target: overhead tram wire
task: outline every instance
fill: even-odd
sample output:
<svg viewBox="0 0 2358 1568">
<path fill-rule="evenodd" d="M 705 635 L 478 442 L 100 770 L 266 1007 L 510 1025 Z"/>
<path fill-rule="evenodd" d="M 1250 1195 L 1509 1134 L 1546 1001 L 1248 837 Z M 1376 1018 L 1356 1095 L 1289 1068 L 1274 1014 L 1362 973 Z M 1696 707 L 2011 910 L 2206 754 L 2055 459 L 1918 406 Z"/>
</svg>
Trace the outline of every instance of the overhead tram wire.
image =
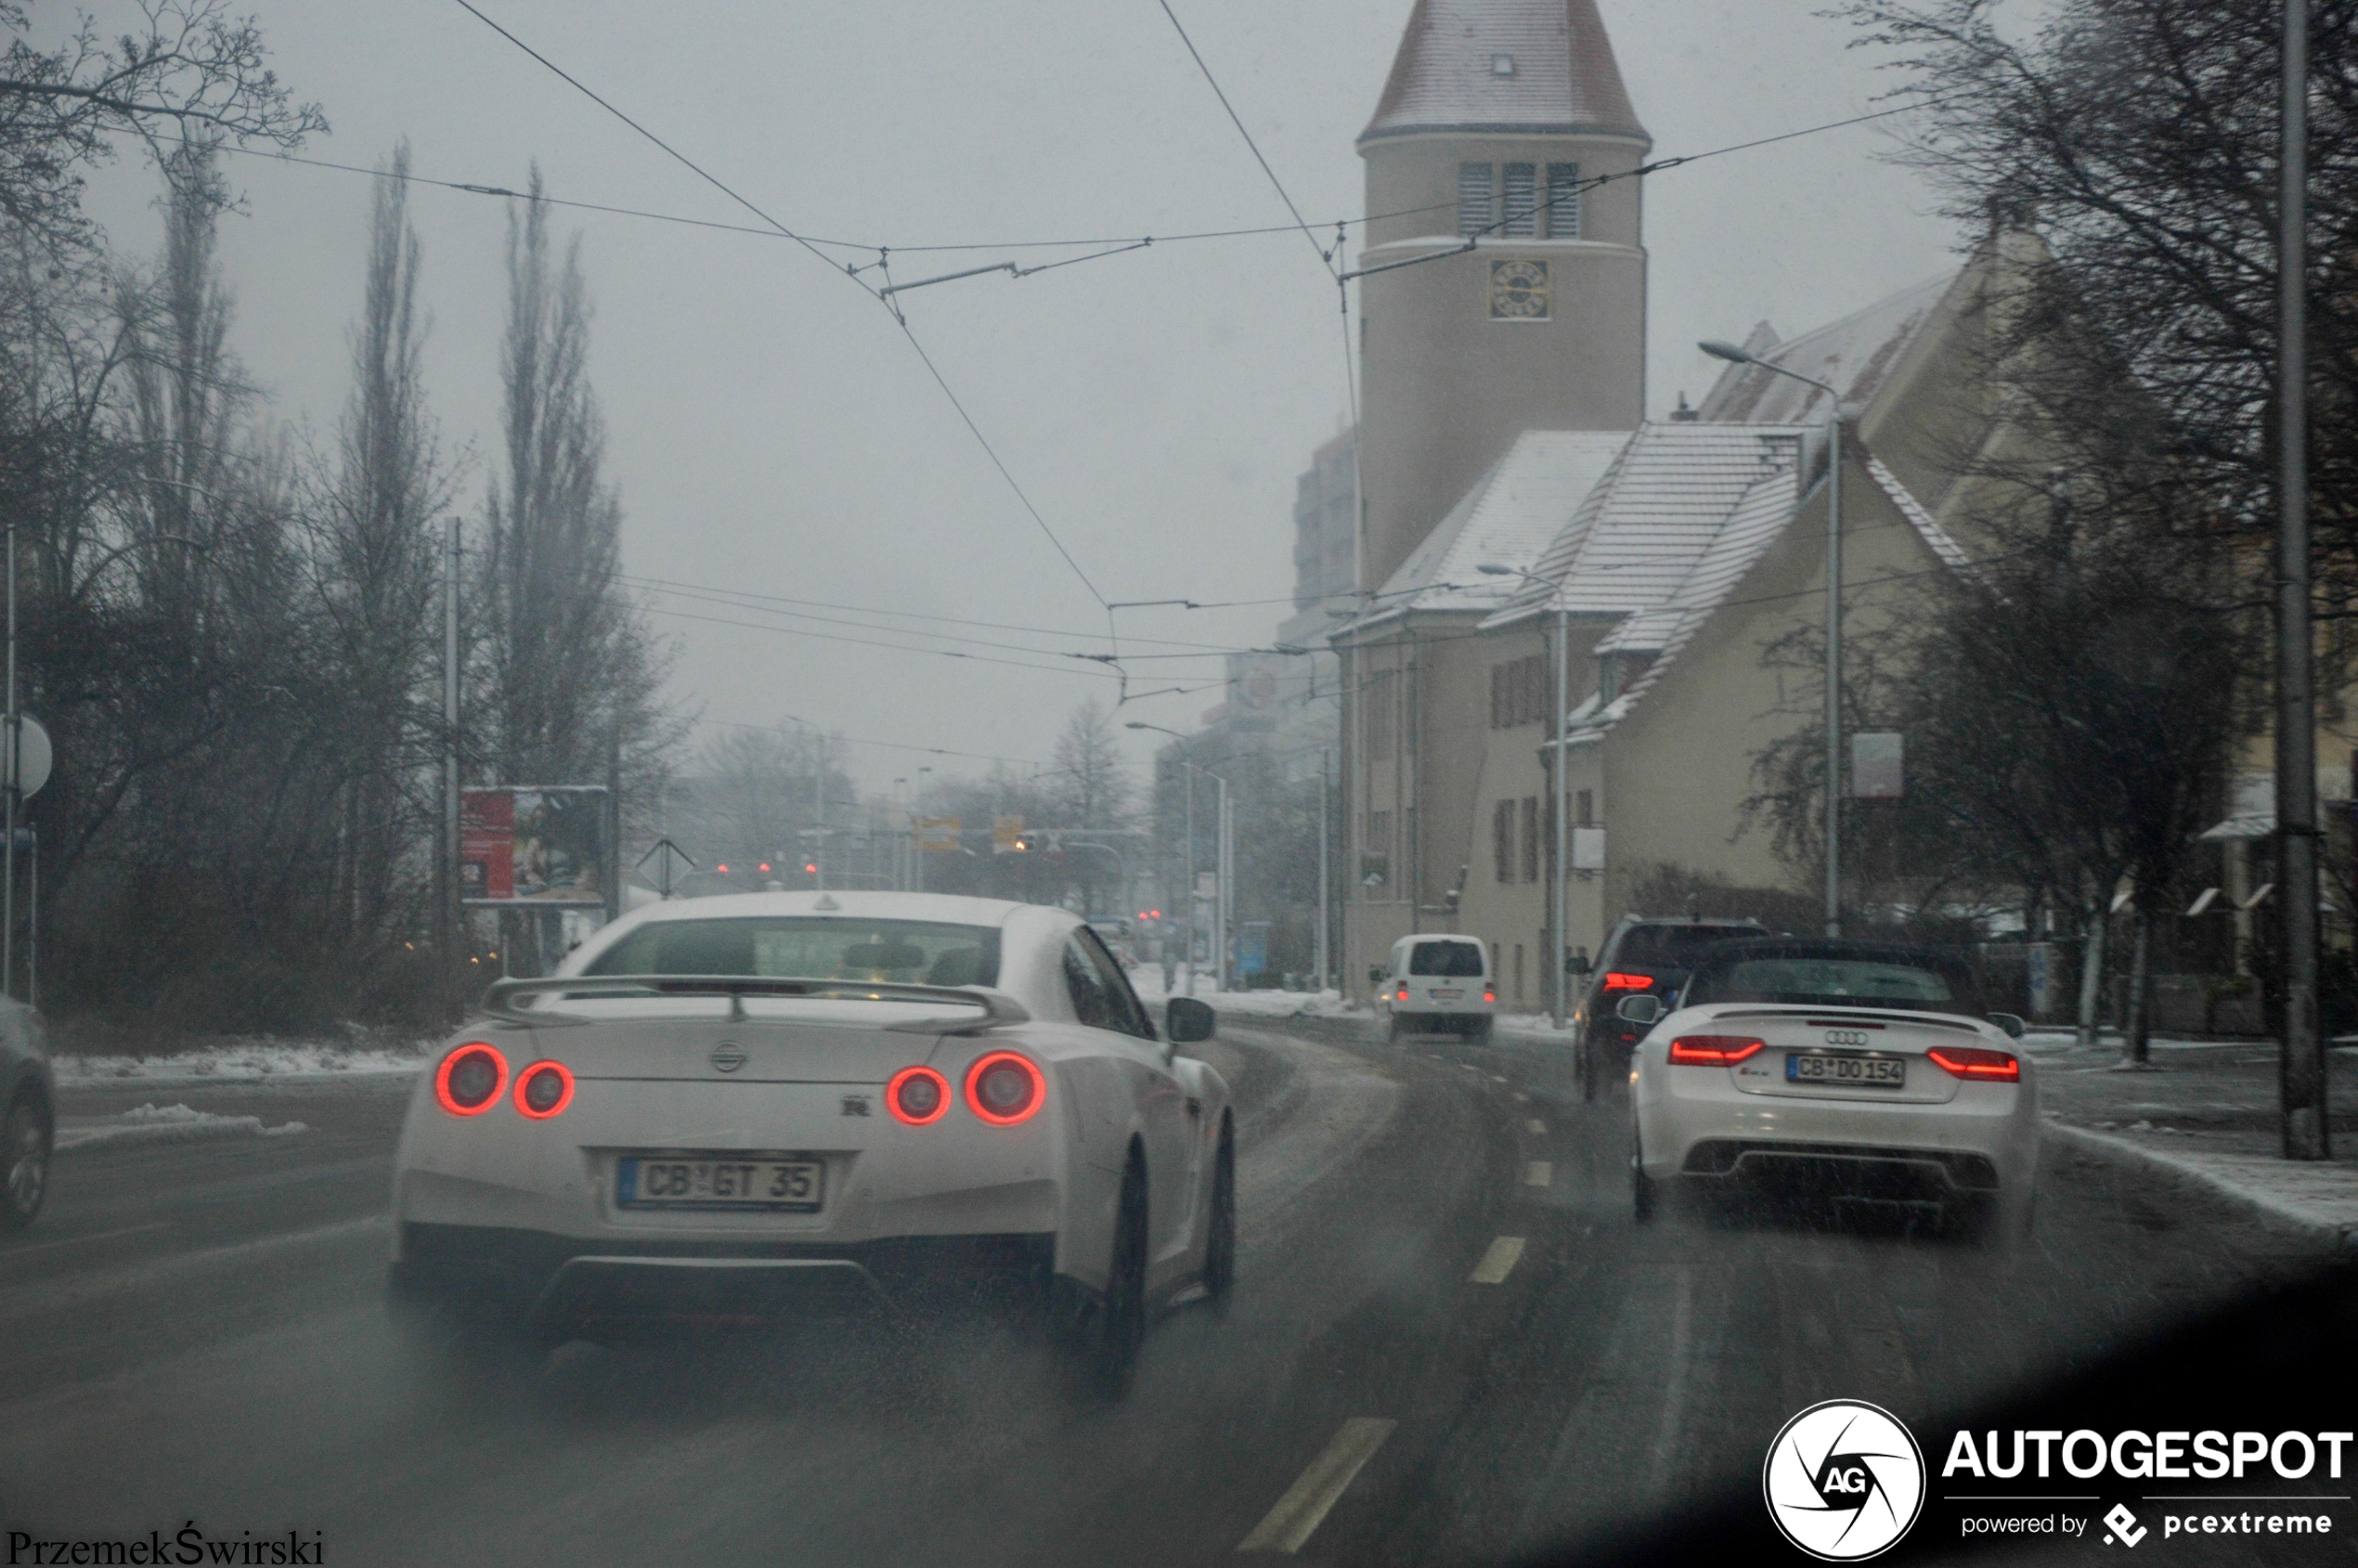
<svg viewBox="0 0 2358 1568">
<path fill-rule="evenodd" d="M 668 588 L 651 590 L 664 597 L 682 599 L 741 611 L 813 622 L 852 629 L 965 644 L 1002 652 L 1103 662 L 1110 655 L 1004 641 L 952 633 L 930 631 L 915 627 L 882 625 L 817 614 L 811 611 L 776 608 L 719 593 Z M 1199 645 L 1194 652 L 1132 655 L 1164 659 L 1220 657 L 1237 649 Z"/>
<path fill-rule="evenodd" d="M 456 4 L 720 192 L 797 243 L 887 308 L 937 384 L 1020 503 L 1101 608 L 1108 599 L 1058 538 L 947 382 L 909 325 L 905 314 L 848 267 L 840 266 L 821 248 L 783 223 L 712 175 L 481 11 L 469 0 L 455 0 Z M 1113 633 L 1111 611 L 1108 612 L 1109 640 Z"/>
<path fill-rule="evenodd" d="M 1171 23 L 1230 120 L 1303 236 L 1307 239 L 1330 275 L 1336 271 L 1332 253 L 1322 245 L 1253 138 L 1201 54 L 1167 0 L 1158 0 L 1159 6 Z"/>
<path fill-rule="evenodd" d="M 825 610 L 1088 641 L 1099 638 L 1100 633 L 942 616 L 931 613 L 805 599 L 617 572 L 615 580 L 635 588 L 689 597 L 710 597 L 711 602 L 774 613 L 762 608 L 770 603 Z M 1132 640 L 1147 644 L 1216 652 L 1237 651 L 1231 645 L 1173 639 L 1140 638 Z"/>
<path fill-rule="evenodd" d="M 880 741 L 863 737 L 828 733 L 827 740 L 850 745 L 938 756 L 999 762 L 1013 762 L 1040 767 L 1039 759 L 1004 754 L 986 754 L 944 747 Z M 781 727 L 778 723 L 764 724 L 699 716 L 691 723 L 765 732 L 778 732 Z M 781 717 L 819 730 L 816 722 L 789 716 Z"/>
</svg>

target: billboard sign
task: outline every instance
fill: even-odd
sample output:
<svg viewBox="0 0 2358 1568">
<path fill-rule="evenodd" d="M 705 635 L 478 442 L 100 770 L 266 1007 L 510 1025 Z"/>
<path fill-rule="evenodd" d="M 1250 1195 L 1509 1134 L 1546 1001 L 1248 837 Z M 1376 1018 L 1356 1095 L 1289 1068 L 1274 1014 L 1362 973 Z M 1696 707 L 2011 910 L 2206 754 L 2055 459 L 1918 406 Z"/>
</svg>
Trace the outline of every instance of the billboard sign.
<svg viewBox="0 0 2358 1568">
<path fill-rule="evenodd" d="M 1904 739 L 1901 733 L 1886 732 L 1862 732 L 1852 735 L 1852 797 L 1859 799 L 1904 799 Z"/>
<path fill-rule="evenodd" d="M 500 906 L 527 903 L 547 907 L 605 907 L 607 901 L 604 878 L 607 861 L 608 792 L 601 786 L 498 788 L 462 791 L 460 817 L 460 890 L 464 903 Z"/>
<path fill-rule="evenodd" d="M 956 817 L 921 817 L 916 820 L 915 834 L 919 849 L 924 852 L 954 853 L 961 849 L 962 820 Z"/>
</svg>

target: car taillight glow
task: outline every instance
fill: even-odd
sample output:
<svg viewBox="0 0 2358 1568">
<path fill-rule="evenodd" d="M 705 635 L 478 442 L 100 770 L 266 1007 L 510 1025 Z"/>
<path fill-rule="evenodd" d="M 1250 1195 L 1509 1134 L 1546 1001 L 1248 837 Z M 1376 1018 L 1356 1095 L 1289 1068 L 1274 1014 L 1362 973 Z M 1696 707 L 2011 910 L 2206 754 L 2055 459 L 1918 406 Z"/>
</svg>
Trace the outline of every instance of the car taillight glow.
<svg viewBox="0 0 2358 1568">
<path fill-rule="evenodd" d="M 2019 1082 L 2020 1067 L 2018 1058 L 2011 1053 L 1994 1049 L 1948 1046 L 1944 1045 L 1927 1051 L 1929 1060 L 1960 1079 L 2013 1082 Z"/>
<path fill-rule="evenodd" d="M 925 1126 L 939 1121 L 947 1113 L 952 1097 L 950 1084 L 943 1075 L 929 1067 L 915 1066 L 903 1069 L 887 1082 L 886 1096 L 888 1110 L 896 1120 L 912 1126 Z"/>
<path fill-rule="evenodd" d="M 1483 999 L 1485 1004 L 1495 1004 L 1496 1000 L 1495 991 L 1485 990 Z"/>
<path fill-rule="evenodd" d="M 1396 1000 L 1404 1002 L 1409 1000 L 1409 989 L 1404 984 L 1398 988 L 1396 994 Z"/>
<path fill-rule="evenodd" d="M 570 1104 L 575 1093 L 575 1080 L 569 1069 L 552 1059 L 531 1064 L 519 1074 L 513 1098 L 516 1109 L 529 1120 L 548 1120 L 560 1115 Z"/>
<path fill-rule="evenodd" d="M 1652 977 L 1642 974 L 1620 972 L 1608 972 L 1603 976 L 1602 987 L 1606 991 L 1641 991 L 1649 989 L 1652 983 Z"/>
<path fill-rule="evenodd" d="M 978 1117 L 994 1125 L 1015 1125 L 1034 1115 L 1044 1101 L 1045 1080 L 1040 1069 L 1026 1056 L 1004 1050 L 980 1056 L 969 1069 L 965 1081 L 967 1102 Z"/>
<path fill-rule="evenodd" d="M 486 1043 L 469 1043 L 450 1052 L 438 1067 L 434 1082 L 435 1096 L 444 1109 L 454 1116 L 468 1117 L 480 1114 L 496 1102 L 508 1079 L 508 1066 L 502 1054 Z"/>
<path fill-rule="evenodd" d="M 1728 1035 L 1696 1035 L 1675 1038 L 1669 1046 L 1668 1059 L 1673 1065 L 1731 1066 L 1745 1060 L 1765 1049 L 1765 1042 L 1756 1038 Z"/>
</svg>

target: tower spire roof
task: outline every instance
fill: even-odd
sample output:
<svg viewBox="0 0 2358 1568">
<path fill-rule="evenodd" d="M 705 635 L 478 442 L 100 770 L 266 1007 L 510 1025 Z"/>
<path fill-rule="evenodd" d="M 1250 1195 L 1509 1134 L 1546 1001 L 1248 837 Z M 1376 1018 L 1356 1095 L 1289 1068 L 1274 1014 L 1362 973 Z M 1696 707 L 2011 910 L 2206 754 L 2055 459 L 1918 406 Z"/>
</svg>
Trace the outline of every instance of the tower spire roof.
<svg viewBox="0 0 2358 1568">
<path fill-rule="evenodd" d="M 1552 134 L 1603 133 L 1650 139 L 1636 116 L 1594 0 L 1416 0 L 1380 101 L 1360 141 L 1419 132 L 1445 131 Z"/>
</svg>

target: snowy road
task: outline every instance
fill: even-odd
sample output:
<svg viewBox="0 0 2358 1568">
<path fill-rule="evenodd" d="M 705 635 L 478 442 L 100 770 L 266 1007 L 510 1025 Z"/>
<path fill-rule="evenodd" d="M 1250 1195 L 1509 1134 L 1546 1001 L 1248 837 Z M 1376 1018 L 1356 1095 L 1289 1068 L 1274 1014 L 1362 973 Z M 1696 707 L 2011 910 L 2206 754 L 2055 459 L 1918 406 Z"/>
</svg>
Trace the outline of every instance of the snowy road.
<svg viewBox="0 0 2358 1568">
<path fill-rule="evenodd" d="M 2144 1327 L 2308 1264 L 2298 1246 L 2176 1197 L 2160 1204 L 2111 1167 L 2056 1154 L 2044 1170 L 2039 1248 L 2012 1270 L 1974 1249 L 1893 1233 L 1694 1214 L 1633 1228 L 1621 1169 L 1626 1104 L 1560 1107 L 1518 1092 L 1541 1079 L 1532 1044 L 1380 1046 L 1348 1021 L 1232 1021 L 1211 1051 L 1238 1086 L 1243 1273 L 1228 1316 L 1185 1307 L 1157 1328 L 1127 1405 L 1082 1410 L 1043 1393 L 1033 1352 L 986 1332 L 912 1342 L 860 1333 L 616 1350 L 570 1345 L 536 1375 L 450 1387 L 421 1378 L 385 1327 L 379 1300 L 389 1160 L 406 1084 L 387 1078 L 71 1092 L 70 1111 L 104 1117 L 161 1097 L 302 1134 L 92 1147 L 59 1159 L 53 1206 L 34 1232 L 0 1243 L 0 1527 L 54 1538 L 170 1536 L 192 1519 L 214 1537 L 297 1534 L 335 1562 L 1211 1563 L 1251 1539 L 1337 1563 L 1495 1560 L 1749 1484 L 1776 1427 L 1807 1403 L 1838 1393 L 1872 1399 L 1917 1422 L 2127 1341 Z"/>
</svg>

